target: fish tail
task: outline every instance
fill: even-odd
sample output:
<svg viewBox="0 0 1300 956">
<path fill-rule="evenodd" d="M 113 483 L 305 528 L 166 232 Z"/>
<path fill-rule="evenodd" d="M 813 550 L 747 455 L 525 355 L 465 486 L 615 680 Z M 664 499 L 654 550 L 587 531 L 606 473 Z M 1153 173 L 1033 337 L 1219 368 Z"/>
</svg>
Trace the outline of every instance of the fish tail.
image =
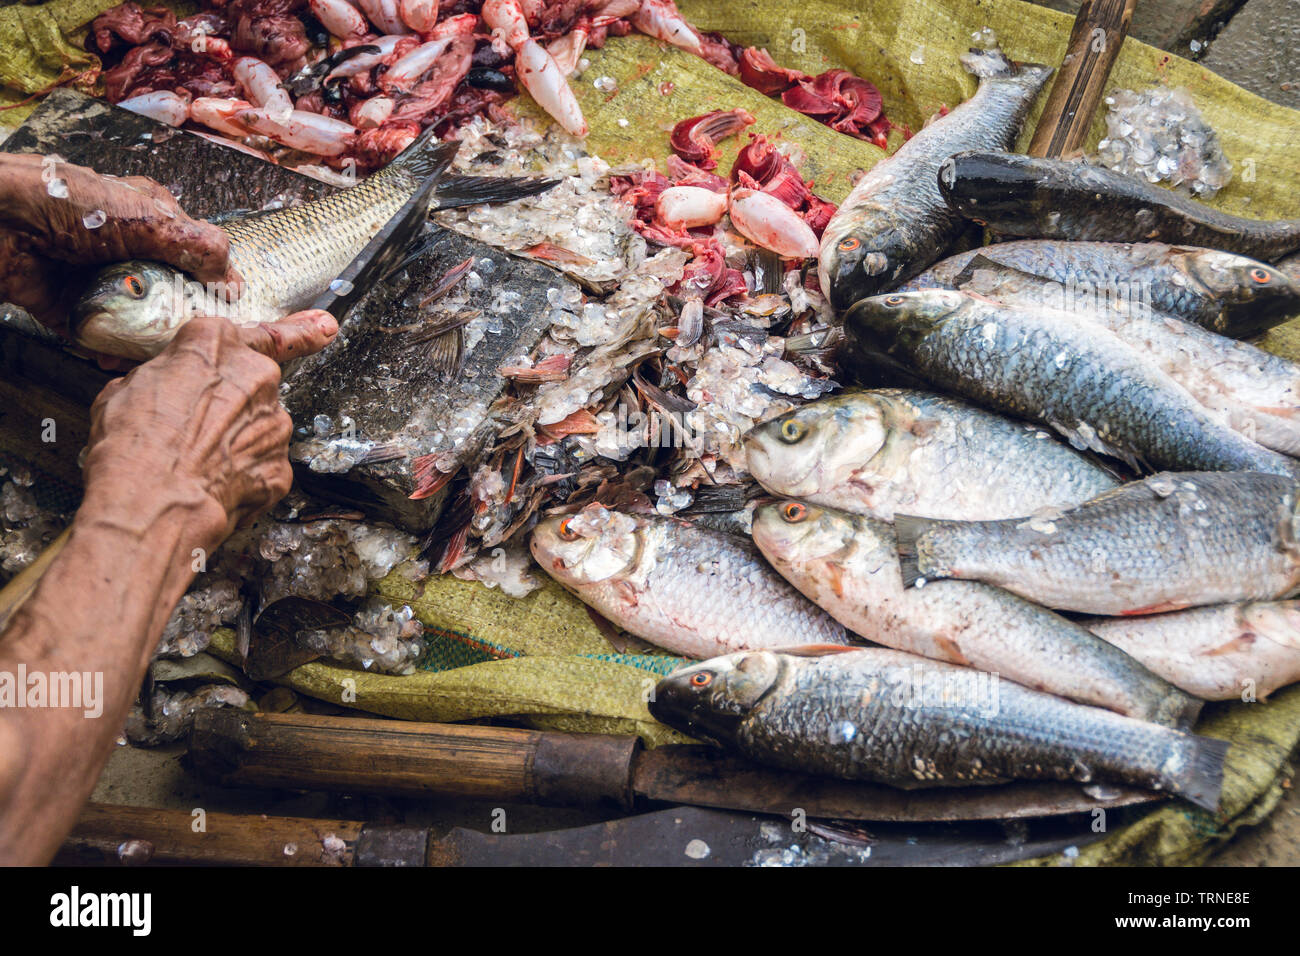
<svg viewBox="0 0 1300 956">
<path fill-rule="evenodd" d="M 429 177 L 439 176 L 449 167 L 461 144 L 456 141 L 442 143 L 437 141 L 435 126 L 430 126 L 405 148 L 384 170 L 395 170 L 420 183 Z"/>
<path fill-rule="evenodd" d="M 999 48 L 995 47 L 991 49 L 970 48 L 968 52 L 960 55 L 959 59 L 965 69 L 979 79 L 1008 77 L 1016 75 L 1017 69 Z"/>
<path fill-rule="evenodd" d="M 508 202 L 540 194 L 554 187 L 561 180 L 530 177 L 488 177 L 455 175 L 442 177 L 435 190 L 434 201 L 438 209 L 443 210 L 468 205 Z"/>
<path fill-rule="evenodd" d="M 1188 737 L 1186 743 L 1190 750 L 1187 766 L 1172 779 L 1166 782 L 1169 789 L 1196 805 L 1212 812 L 1218 811 L 1224 770 L 1223 766 L 1230 742 L 1209 737 L 1192 735 Z"/>
<path fill-rule="evenodd" d="M 1201 699 L 1176 688 L 1171 688 L 1169 693 L 1157 702 L 1153 712 L 1148 719 L 1152 722 L 1186 732 L 1191 730 L 1195 723 L 1205 702 Z"/>
<path fill-rule="evenodd" d="M 932 525 L 939 523 L 929 519 L 895 513 L 894 524 L 898 557 L 904 588 L 913 587 L 917 581 L 927 576 L 918 547 L 918 540 Z"/>
</svg>

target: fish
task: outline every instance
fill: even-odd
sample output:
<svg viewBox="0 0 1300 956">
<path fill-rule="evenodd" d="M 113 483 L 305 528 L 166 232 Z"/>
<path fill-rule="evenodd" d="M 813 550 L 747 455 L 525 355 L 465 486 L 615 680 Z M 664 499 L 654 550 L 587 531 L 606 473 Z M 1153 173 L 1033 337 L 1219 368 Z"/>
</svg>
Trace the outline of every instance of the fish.
<svg viewBox="0 0 1300 956">
<path fill-rule="evenodd" d="M 1124 485 L 1070 510 L 990 522 L 951 522 L 895 515 L 902 580 L 907 587 L 945 578 L 980 580 L 1054 609 L 1109 616 L 1150 614 L 1190 607 L 1253 600 L 1280 600 L 1300 590 L 1300 529 L 1295 480 L 1259 473 L 1188 472 L 1160 474 Z"/>
<path fill-rule="evenodd" d="M 329 288 L 331 283 L 428 177 L 441 175 L 453 158 L 459 143 L 439 144 L 431 127 L 392 163 L 355 185 L 302 205 L 227 219 L 219 225 L 229 235 L 230 261 L 245 281 L 239 296 L 218 284 L 205 287 L 175 269 L 157 262 L 134 260 L 105 266 L 96 273 L 72 310 L 70 332 L 78 343 L 91 350 L 143 362 L 162 350 L 180 327 L 196 314 L 219 314 L 242 326 L 275 321 L 308 305 Z M 554 186 L 555 180 L 496 180 L 492 190 L 475 192 L 474 201 L 504 201 Z M 460 204 L 460 189 L 476 188 L 463 177 L 452 177 L 453 187 L 435 189 L 431 208 Z"/>
<path fill-rule="evenodd" d="M 695 659 L 733 651 L 796 644 L 846 644 L 845 629 L 769 567 L 749 540 L 671 517 L 624 513 L 593 504 L 574 516 L 553 516 L 538 523 L 530 539 L 531 552 L 542 569 L 581 600 L 617 626 L 664 649 Z"/>
<path fill-rule="evenodd" d="M 768 493 L 890 521 L 897 510 L 917 516 L 971 520 L 1017 517 L 1043 508 L 1063 508 L 1078 504 L 1120 484 L 1111 472 L 1081 455 L 1041 428 L 1012 420 L 961 401 L 917 390 L 878 389 L 849 391 L 811 402 L 752 428 L 744 438 L 747 469 Z"/>
<path fill-rule="evenodd" d="M 1300 219 L 1268 221 L 1228 215 L 1170 190 L 1101 166 L 979 148 L 951 155 L 939 171 L 939 188 L 952 209 L 966 218 L 985 225 L 999 235 L 1101 242 L 1163 242 L 1210 248 L 1272 262 L 1300 248 Z"/>
<path fill-rule="evenodd" d="M 985 673 L 884 648 L 833 648 L 735 653 L 678 669 L 657 684 L 648 705 L 654 718 L 689 735 L 735 751 L 757 762 L 800 772 L 907 787 L 961 786 L 1021 779 L 1049 779 L 1094 784 L 1125 784 L 1174 793 L 1207 810 L 1217 809 L 1228 742 L 1186 733 L 1064 700 Z"/>
<path fill-rule="evenodd" d="M 1244 256 L 1207 249 L 1150 242 L 1128 243 L 1028 239 L 996 243 L 949 257 L 899 287 L 898 291 L 916 291 L 931 288 L 955 288 L 954 283 L 977 256 L 1060 287 L 1058 294 L 1076 300 L 1091 298 L 1138 303 L 1153 312 L 1180 319 L 1216 333 L 1238 339 L 1258 335 L 1300 313 L 1300 286 L 1284 269 Z"/>
<path fill-rule="evenodd" d="M 759 506 L 754 515 L 752 537 L 764 557 L 783 577 L 857 636 L 871 642 L 933 659 L 986 671 L 1028 687 L 1144 720 L 1184 729 L 1191 727 L 1202 703 L 1163 680 L 1128 655 L 1077 624 L 999 588 L 974 582 L 947 580 L 928 582 L 924 589 L 904 589 L 900 574 L 894 528 L 886 522 L 789 499 Z"/>
<path fill-rule="evenodd" d="M 1075 447 L 1117 457 L 1136 470 L 1197 470 L 1260 471 L 1295 476 L 1300 464 L 1237 433 L 1162 370 L 1149 356 L 1079 315 L 1040 307 L 1022 308 L 961 291 L 929 290 L 876 296 L 859 301 L 844 318 L 844 329 L 859 367 L 858 378 L 874 375 L 869 359 L 898 366 L 935 387 L 1005 413 L 1046 423 L 1065 436 Z"/>
<path fill-rule="evenodd" d="M 1141 617 L 1099 618 L 1083 622 L 1091 630 L 1181 689 L 1207 700 L 1260 700 L 1279 688 L 1300 681 L 1300 601 L 1225 604 Z"/>
<path fill-rule="evenodd" d="M 945 202 L 938 189 L 937 176 L 941 163 L 956 152 L 981 148 L 1009 148 L 1015 141 L 1025 116 L 1053 70 L 1040 64 L 1012 65 L 999 50 L 972 50 L 960 58 L 964 68 L 979 78 L 979 88 L 968 100 L 909 139 L 892 156 L 878 163 L 862 178 L 829 221 L 822 236 L 819 254 L 819 284 L 837 310 L 845 310 L 859 299 L 887 290 L 931 265 L 958 234 L 964 222 Z"/>
<path fill-rule="evenodd" d="M 1062 287 L 1044 284 L 1040 279 L 977 255 L 957 279 L 963 291 L 973 291 L 1018 307 L 1058 307 L 1069 304 L 1072 312 L 1104 328 L 1143 354 L 1205 407 L 1215 411 L 1228 427 L 1267 448 L 1292 456 L 1300 455 L 1300 366 L 1248 343 L 1231 339 L 1178 319 L 1151 310 L 1141 301 L 1122 297 L 1058 295 Z"/>
</svg>

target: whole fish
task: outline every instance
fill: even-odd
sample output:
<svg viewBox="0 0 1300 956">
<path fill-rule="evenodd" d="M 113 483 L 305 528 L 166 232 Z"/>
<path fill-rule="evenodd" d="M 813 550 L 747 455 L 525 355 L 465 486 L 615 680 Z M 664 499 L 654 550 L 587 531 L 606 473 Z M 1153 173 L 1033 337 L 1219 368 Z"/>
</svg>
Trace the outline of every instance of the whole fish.
<svg viewBox="0 0 1300 956">
<path fill-rule="evenodd" d="M 1143 302 L 1089 295 L 1060 295 L 1061 287 L 980 256 L 976 256 L 957 280 L 962 291 L 975 292 L 1021 308 L 1068 306 L 1071 312 L 1106 329 L 1137 350 L 1191 394 L 1202 405 L 1216 412 L 1227 426 L 1267 448 L 1293 456 L 1300 454 L 1300 366 L 1255 346 L 1218 335 L 1203 328 L 1150 310 Z"/>
<path fill-rule="evenodd" d="M 677 670 L 658 684 L 648 707 L 655 718 L 690 735 L 733 748 L 751 760 L 801 772 L 914 787 L 1000 782 L 1015 779 L 1056 779 L 1101 784 L 1126 784 L 1175 793 L 1200 807 L 1217 809 L 1228 742 L 1189 734 L 1027 689 L 992 675 L 882 648 L 829 648 L 815 656 L 761 651 L 728 655 Z"/>
<path fill-rule="evenodd" d="M 1077 447 L 1117 456 L 1134 468 L 1191 470 L 1262 471 L 1293 476 L 1299 467 L 1294 460 L 1263 447 L 1232 430 L 1142 352 L 1080 315 L 1042 308 L 1022 308 L 962 292 L 929 290 L 877 296 L 859 301 L 845 317 L 845 334 L 859 354 L 877 354 L 937 387 L 1007 413 L 1044 422 L 1062 433 Z"/>
<path fill-rule="evenodd" d="M 927 517 L 978 520 L 1019 516 L 1043 508 L 1073 506 L 1119 484 L 1115 478 L 1038 427 L 1014 421 L 957 400 L 915 390 L 883 389 L 847 392 L 810 403 L 755 427 L 745 437 L 747 470 L 769 492 L 890 521 L 896 511 Z"/>
<path fill-rule="evenodd" d="M 1068 511 L 1000 521 L 952 522 L 897 516 L 895 522 L 903 580 L 908 585 L 944 578 L 979 579 L 1049 607 L 1101 615 L 1149 614 L 1186 607 L 1249 600 L 1274 600 L 1292 596 L 1300 586 L 1300 544 L 1295 481 L 1258 473 L 1164 473 L 1122 486 Z"/>
<path fill-rule="evenodd" d="M 1155 313 L 1176 317 L 1234 339 L 1258 334 L 1300 313 L 1300 287 L 1284 270 L 1248 257 L 1207 249 L 1150 243 L 1079 242 L 1031 239 L 998 243 L 948 257 L 900 287 L 898 291 L 957 287 L 953 284 L 977 256 L 1056 285 L 1063 299 L 1135 302 Z"/>
<path fill-rule="evenodd" d="M 802 593 L 860 637 L 891 648 L 992 673 L 1025 686 L 1148 721 L 1185 729 L 1191 726 L 1202 705 L 1081 626 L 999 588 L 967 581 L 933 581 L 920 590 L 902 587 L 893 526 L 870 518 L 788 500 L 764 505 L 754 513 L 753 540 L 770 563 Z"/>
<path fill-rule="evenodd" d="M 819 256 L 820 286 L 837 310 L 844 310 L 860 298 L 887 290 L 933 263 L 961 229 L 962 221 L 940 195 L 936 179 L 940 165 L 955 152 L 974 149 L 1009 148 L 1015 141 L 1028 110 L 1052 71 L 1049 67 L 1030 63 L 1016 68 L 997 50 L 972 50 L 960 58 L 964 68 L 980 79 L 975 95 L 912 137 L 892 155 L 872 168 L 854 188 L 824 229 Z"/>
<path fill-rule="evenodd" d="M 1280 687 L 1300 681 L 1300 601 L 1227 604 L 1142 617 L 1100 618 L 1085 622 L 1088 628 L 1178 687 L 1205 700 L 1253 700 L 1263 698 Z"/>
<path fill-rule="evenodd" d="M 275 321 L 312 303 L 333 282 L 429 176 L 441 175 L 453 158 L 459 143 L 438 143 L 432 126 L 386 167 L 353 186 L 301 205 L 229 219 L 219 224 L 229 237 L 230 261 L 246 282 L 237 299 L 227 289 L 188 280 L 182 272 L 160 263 L 139 260 L 113 264 L 98 271 L 74 307 L 70 331 L 80 344 L 96 351 L 144 361 L 162 350 L 181 326 L 198 314 L 223 315 L 240 326 Z M 476 179 L 469 177 L 448 177 L 436 187 L 432 202 L 436 209 L 461 204 L 461 192 L 469 192 L 476 202 L 502 201 L 532 194 L 554 186 L 554 180 Z"/>
<path fill-rule="evenodd" d="M 1272 261 L 1300 248 L 1300 220 L 1264 221 L 1228 215 L 1152 183 L 1097 165 L 979 149 L 951 156 L 940 171 L 940 189 L 954 210 L 1002 235 L 1052 239 L 1134 242 L 1157 241 L 1216 249 Z"/>
<path fill-rule="evenodd" d="M 592 504 L 577 515 L 546 518 L 533 531 L 529 546 L 539 565 L 559 583 L 618 627 L 672 652 L 699 659 L 730 651 L 799 644 L 845 644 L 845 629 L 811 603 L 767 565 L 749 540 L 673 518 L 616 512 Z"/>
</svg>

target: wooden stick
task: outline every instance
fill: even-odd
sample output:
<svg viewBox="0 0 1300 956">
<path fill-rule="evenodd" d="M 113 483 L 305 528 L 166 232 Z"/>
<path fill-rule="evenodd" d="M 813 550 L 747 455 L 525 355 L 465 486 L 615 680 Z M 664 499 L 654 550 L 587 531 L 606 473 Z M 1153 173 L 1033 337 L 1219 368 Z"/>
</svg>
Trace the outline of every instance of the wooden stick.
<svg viewBox="0 0 1300 956">
<path fill-rule="evenodd" d="M 1057 158 L 1068 156 L 1082 148 L 1114 63 L 1130 26 L 1137 0 L 1084 0 L 1072 28 L 1066 54 L 1055 78 L 1042 114 L 1028 150 L 1030 156 Z"/>
<path fill-rule="evenodd" d="M 251 713 L 225 708 L 198 711 L 190 737 L 189 763 L 201 778 L 225 786 L 275 787 L 416 796 L 438 796 L 561 805 L 608 803 L 625 808 L 632 807 L 631 775 L 640 740 L 634 736 L 566 733 L 474 725 L 457 725 L 299 714 Z"/>
<path fill-rule="evenodd" d="M 108 864 L 113 865 L 174 864 L 308 866 L 353 866 L 355 848 L 365 825 L 355 821 L 206 813 L 200 817 L 188 811 L 92 804 L 87 805 L 55 859 L 55 864 Z"/>
<path fill-rule="evenodd" d="M 34 591 L 51 564 L 70 538 L 71 525 L 55 538 L 36 560 L 12 579 L 0 592 L 0 633 L 5 628 L 13 614 Z"/>
</svg>

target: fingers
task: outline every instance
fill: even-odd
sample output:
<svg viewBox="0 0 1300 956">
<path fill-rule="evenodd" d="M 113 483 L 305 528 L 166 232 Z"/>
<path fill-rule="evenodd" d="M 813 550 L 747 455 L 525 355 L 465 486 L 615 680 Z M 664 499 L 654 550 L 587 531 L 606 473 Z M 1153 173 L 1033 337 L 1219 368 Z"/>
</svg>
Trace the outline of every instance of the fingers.
<svg viewBox="0 0 1300 956">
<path fill-rule="evenodd" d="M 319 310 L 308 310 L 293 314 L 277 322 L 238 329 L 243 343 L 280 363 L 318 352 L 333 341 L 338 331 L 337 321 L 329 313 Z"/>
</svg>

